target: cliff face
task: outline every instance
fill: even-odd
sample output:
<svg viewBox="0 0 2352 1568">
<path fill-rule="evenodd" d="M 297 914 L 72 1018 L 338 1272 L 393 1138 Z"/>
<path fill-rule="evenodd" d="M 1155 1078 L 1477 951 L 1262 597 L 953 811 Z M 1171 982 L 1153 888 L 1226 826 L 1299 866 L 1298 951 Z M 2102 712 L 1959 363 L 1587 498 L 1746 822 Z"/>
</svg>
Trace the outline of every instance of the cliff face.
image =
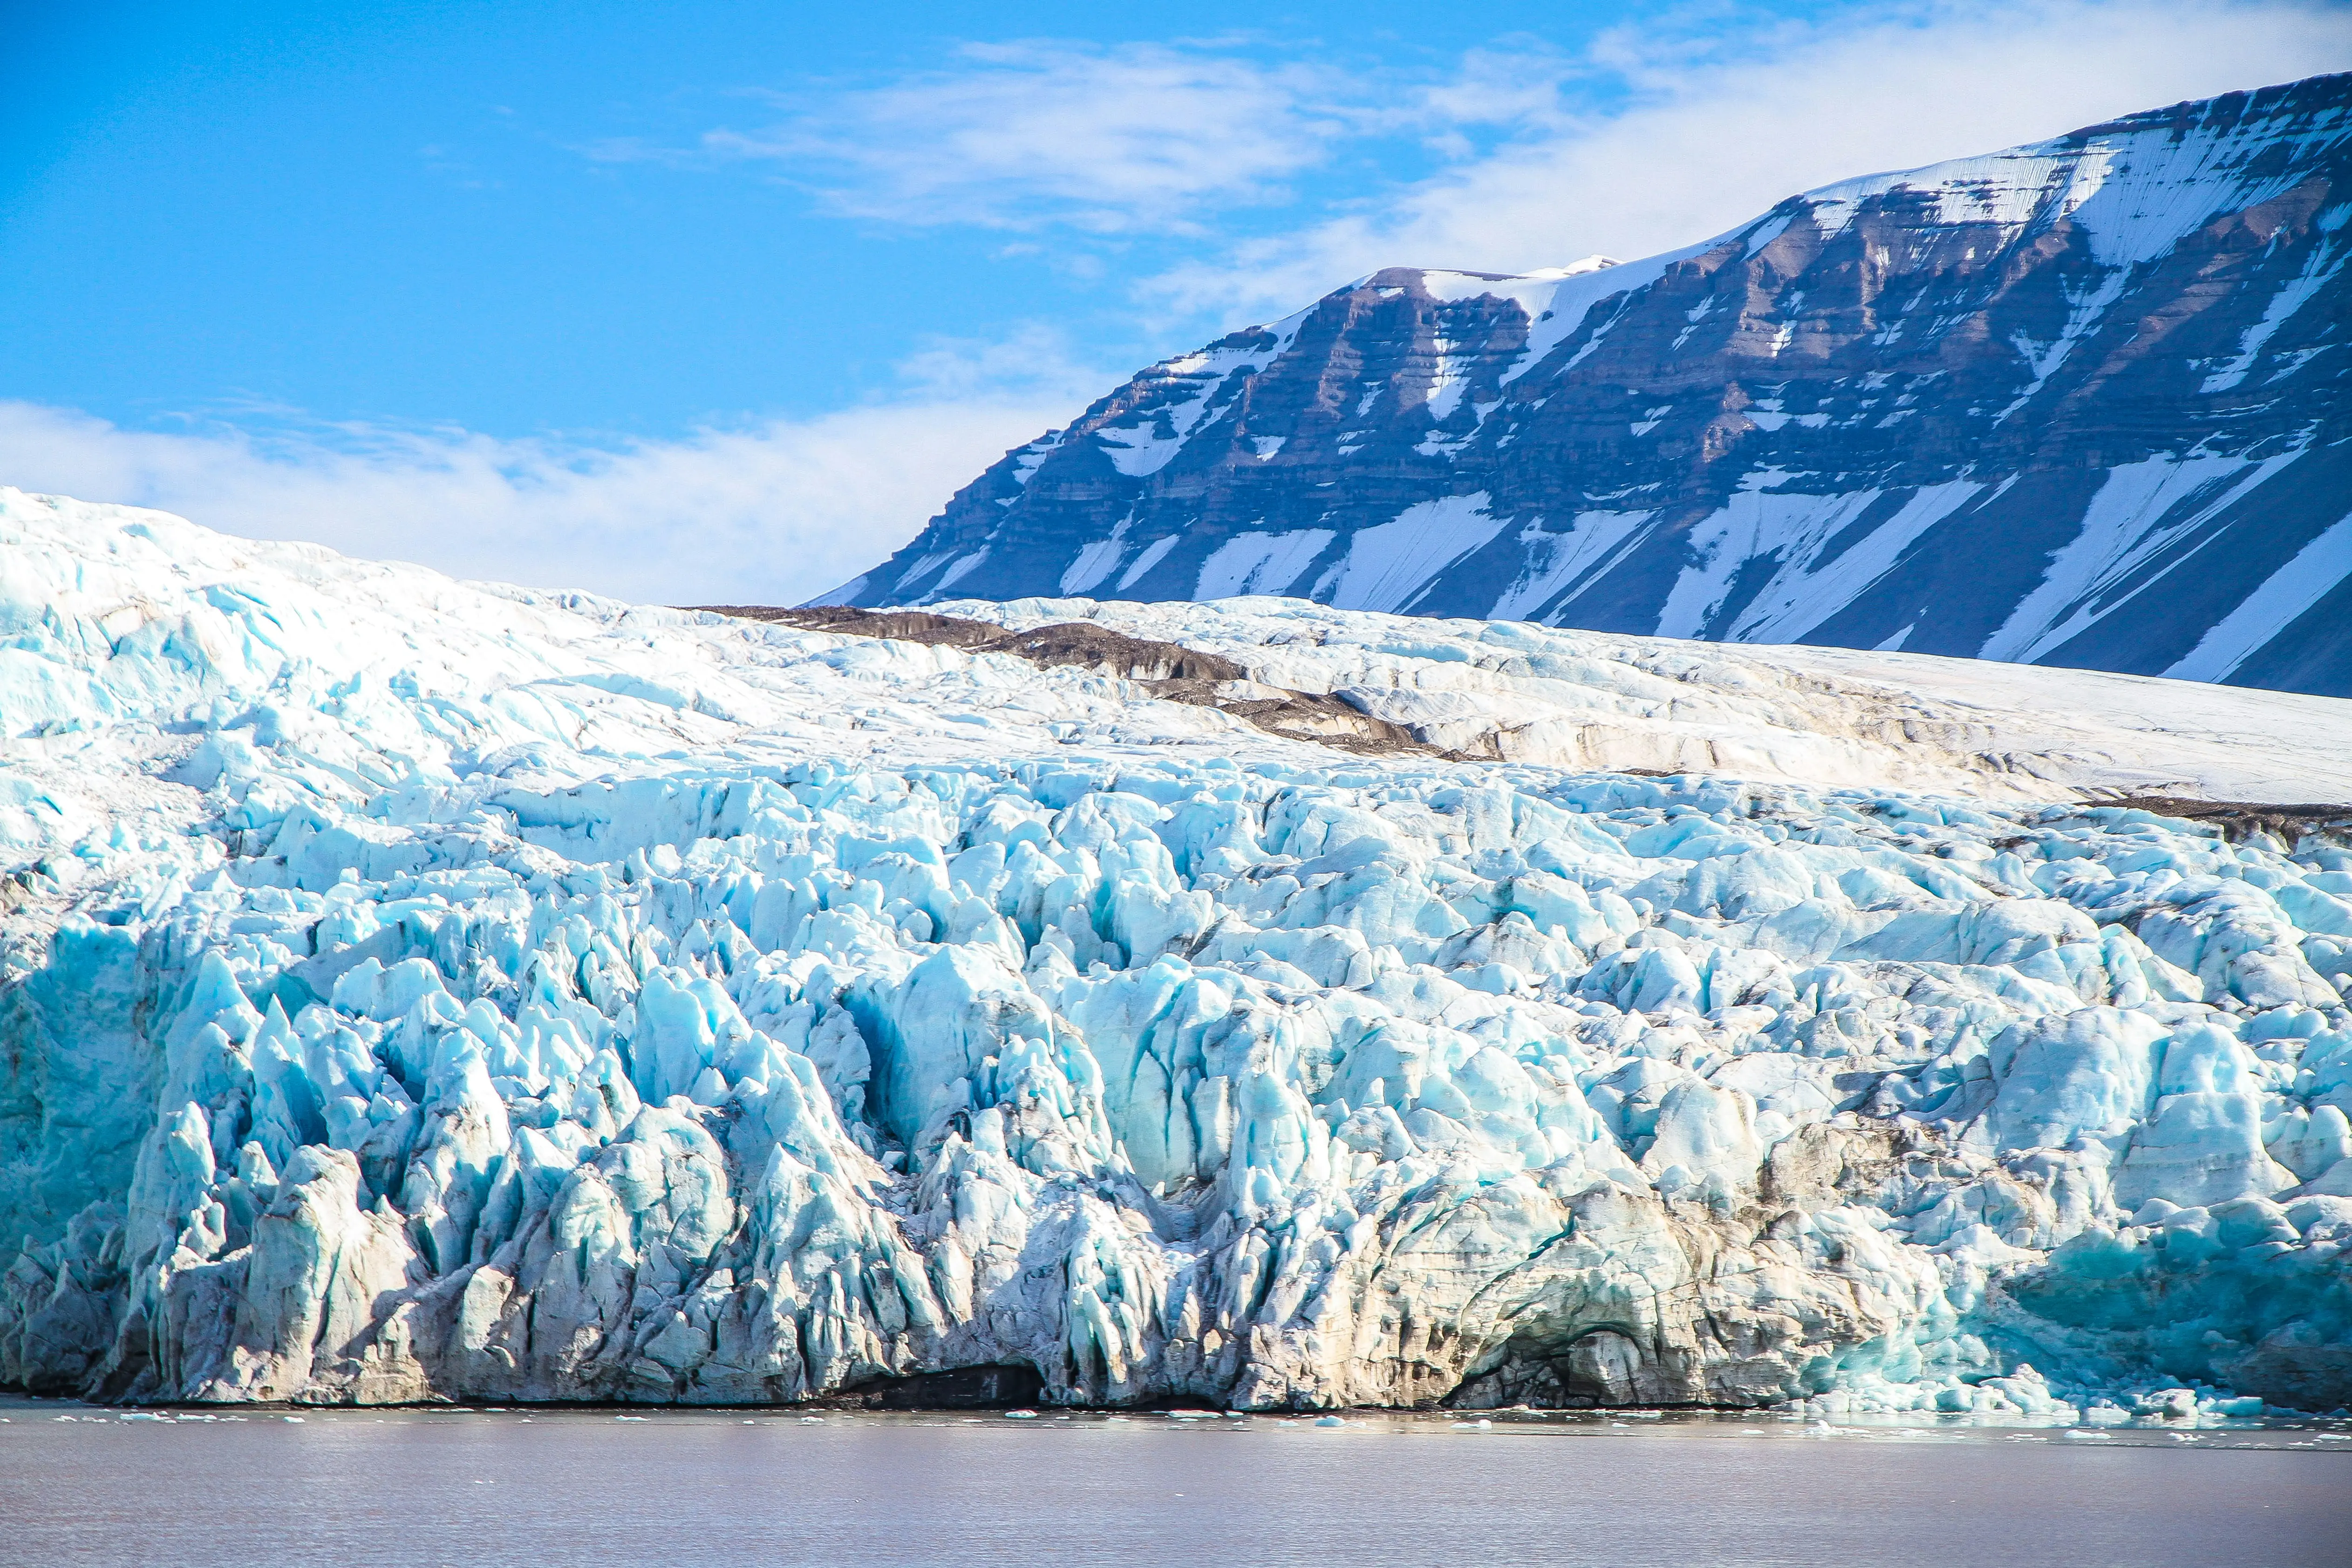
<svg viewBox="0 0 2352 1568">
<path fill-rule="evenodd" d="M 1286 319 L 1156 366 L 975 479 L 908 548 L 827 599 L 869 605 L 1060 594 L 1152 600 L 1286 593 L 1338 605 L 1716 639 L 1900 648 L 2343 694 L 2352 691 L 2352 476 L 2344 261 L 2352 246 L 2352 77 L 2334 76 L 2147 112 L 2022 149 L 1814 190 L 1718 238 L 1666 256 L 1510 278 L 1400 268 L 1376 273 Z"/>
</svg>

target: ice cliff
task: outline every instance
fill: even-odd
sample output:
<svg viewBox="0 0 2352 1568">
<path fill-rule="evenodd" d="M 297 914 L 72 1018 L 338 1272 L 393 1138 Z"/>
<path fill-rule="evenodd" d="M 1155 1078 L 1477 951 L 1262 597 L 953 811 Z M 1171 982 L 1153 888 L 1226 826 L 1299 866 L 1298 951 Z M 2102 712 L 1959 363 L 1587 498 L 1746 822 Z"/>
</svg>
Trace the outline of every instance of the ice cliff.
<svg viewBox="0 0 2352 1568">
<path fill-rule="evenodd" d="M 959 1368 L 1032 1368 L 1054 1401 L 1205 1400 L 1253 1406 L 1816 1401 L 1814 1407 L 2045 1412 L 2098 1396 L 2172 1412 L 2352 1404 L 2352 848 L 2275 812 L 2240 833 L 2083 798 L 2089 790 L 2297 775 L 2279 736 L 2307 735 L 2302 799 L 2341 777 L 2347 704 L 2243 692 L 2208 723 L 2195 687 L 2011 668 L 2003 696 L 1939 659 L 1715 647 L 1284 605 L 962 606 L 1011 626 L 1079 618 L 1222 651 L 1267 686 L 1339 693 L 1459 752 L 1474 732 L 1520 738 L 1476 763 L 1409 749 L 1358 757 L 1078 667 L 488 586 L 212 534 L 163 515 L 0 491 L 0 1384 L 127 1399 L 793 1401 Z M 2177 696 L 2169 736 L 2118 715 Z"/>
</svg>

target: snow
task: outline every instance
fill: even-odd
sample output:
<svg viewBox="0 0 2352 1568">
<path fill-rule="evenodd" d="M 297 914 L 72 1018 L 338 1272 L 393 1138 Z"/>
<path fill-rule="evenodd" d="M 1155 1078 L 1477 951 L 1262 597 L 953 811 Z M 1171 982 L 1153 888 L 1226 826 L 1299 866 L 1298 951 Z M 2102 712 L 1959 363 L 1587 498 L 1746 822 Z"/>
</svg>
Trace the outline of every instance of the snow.
<svg viewBox="0 0 2352 1568">
<path fill-rule="evenodd" d="M 1457 358 L 1453 351 L 1461 345 L 1441 335 L 1433 340 L 1433 359 L 1431 382 L 1424 406 L 1432 422 L 1442 423 L 1451 417 L 1468 388 L 1469 372 L 1475 363 Z"/>
<path fill-rule="evenodd" d="M 1202 599 L 1213 599 L 1249 594 L 1278 594 L 1290 587 L 1337 535 L 1331 530 L 1305 530 L 1275 534 L 1255 533 L 1240 535 L 1219 547 L 1204 563 L 1192 596 Z"/>
<path fill-rule="evenodd" d="M 1499 379 L 1502 384 L 1509 384 L 1544 362 L 1552 351 L 1576 331 L 1593 305 L 1629 292 L 1659 279 L 1675 263 L 1705 252 L 1706 246 L 1694 246 L 1652 258 L 1560 279 L 1542 299 L 1540 310 L 1530 309 L 1531 326 L 1520 356 Z"/>
<path fill-rule="evenodd" d="M 1594 510 L 1577 513 L 1567 529 L 1555 533 L 1543 531 L 1539 520 L 1522 531 L 1520 540 L 1530 547 L 1527 570 L 1498 599 L 1489 614 L 1496 620 L 1516 620 L 1538 614 L 1549 600 L 1576 583 L 1596 578 L 1640 540 L 1643 526 L 1657 514 L 1654 510 L 1629 511 Z"/>
<path fill-rule="evenodd" d="M 1936 198 L 1936 222 L 1942 225 L 1983 224 L 2016 229 L 2048 211 L 2053 217 L 2072 216 L 2102 188 L 2116 155 L 2113 146 L 2096 145 L 2083 151 L 2044 143 L 1946 162 L 1915 170 L 1853 178 L 1809 192 L 1801 199 L 1811 210 L 1815 226 L 1824 237 L 1841 233 L 1853 221 L 1864 203 L 1897 191 L 1927 192 Z"/>
<path fill-rule="evenodd" d="M 0 492 L 0 1235 L 26 1240 L 0 1279 L 0 1384 L 150 1400 L 771 1402 L 950 1366 L 1034 1366 L 1047 1403 L 1204 1401 L 1234 1407 L 1693 1402 L 2070 1421 L 2096 1395 L 2180 1425 L 2352 1398 L 2331 1347 L 2351 1337 L 2352 849 L 2213 831 L 2073 796 L 2163 780 L 2283 799 L 2352 777 L 2344 702 L 1850 650 L 1734 648 L 1244 599 L 1151 605 L 1057 599 L 940 606 L 1019 627 L 1078 617 L 1237 658 L 1261 686 L 1333 693 L 1491 757 L 1353 756 L 1083 669 L 479 584 L 213 534 L 162 514 Z M 1609 771 L 1698 758 L 1673 777 Z"/>
<path fill-rule="evenodd" d="M 1171 533 L 1155 540 L 1143 550 L 1120 575 L 1117 585 L 1121 591 L 1141 580 L 1178 542 L 1179 535 Z"/>
<path fill-rule="evenodd" d="M 2320 114 L 2315 129 L 2292 132 L 2281 127 L 2299 112 L 2292 100 L 2273 104 L 2271 116 L 2227 128 L 2209 123 L 2180 130 L 2165 122 L 2165 111 L 2037 144 L 1824 186 L 1801 196 L 1823 235 L 1841 233 L 1866 201 L 1901 190 L 1932 195 L 1939 224 L 1981 223 L 2010 230 L 2068 220 L 2089 233 L 2095 258 L 2105 268 L 2123 270 L 2162 257 L 2221 211 L 2253 207 L 2295 185 L 2330 145 L 2352 136 L 2352 121 Z"/>
<path fill-rule="evenodd" d="M 1713 624 L 1736 577 L 1759 557 L 1775 557 L 1767 581 L 1717 636 L 1758 644 L 1800 640 L 1901 564 L 1904 552 L 1937 525 L 1986 497 L 1986 485 L 1961 479 L 1920 488 L 1894 515 L 1832 554 L 1829 546 L 1883 494 L 1875 488 L 1812 494 L 1782 489 L 1793 476 L 1769 467 L 1750 471 L 1723 505 L 1688 527 L 1689 558 L 1662 605 L 1656 625 L 1662 637 L 1696 637 Z M 2079 531 L 2043 562 L 2040 577 L 1979 650 L 1983 658 L 2023 661 L 2042 658 L 2105 619 L 2176 585 L 2181 563 L 2163 566 L 2217 516 L 2306 456 L 2308 447 L 2294 446 L 2261 458 L 2162 455 L 2112 468 L 2086 506 Z M 2322 533 L 2221 622 L 2167 674 L 2187 679 L 2221 680 L 2341 580 L 2347 534 L 2341 527 Z M 1591 581 L 1644 540 L 1654 512 L 1592 512 L 1561 535 L 1526 530 L 1530 565 L 1490 612 L 1499 619 L 1536 614 L 1562 591 Z M 1777 424 L 1788 417 L 1779 410 L 1749 410 L 1748 419 Z M 1361 601 L 1362 607 L 1394 608 L 1408 601 L 1393 596 Z"/>
<path fill-rule="evenodd" d="M 1513 300 L 1532 318 L 1549 303 L 1552 285 L 1563 273 L 1546 276 L 1503 275 L 1456 272 L 1426 268 L 1418 274 L 1422 289 L 1438 302 L 1452 302 L 1484 297 Z"/>
<path fill-rule="evenodd" d="M 1551 304 L 1554 284 L 1568 279 L 1590 276 L 1621 265 L 1616 259 L 1595 254 L 1559 267 L 1541 268 L 1518 276 L 1426 269 L 1418 274 L 1423 289 L 1433 299 L 1446 303 L 1482 296 L 1514 300 L 1532 319 Z"/>
<path fill-rule="evenodd" d="M 1482 491 L 1465 496 L 1449 497 L 1408 506 L 1389 522 L 1361 529 L 1352 536 L 1348 555 L 1330 571 L 1328 592 L 1319 583 L 1316 593 L 1336 608 L 1396 610 L 1410 605 L 1414 594 L 1453 563 L 1487 542 L 1506 523 L 1487 512 L 1489 496 Z"/>
<path fill-rule="evenodd" d="M 1146 478 L 1165 467 L 1196 431 L 1215 421 L 1208 417 L 1211 396 L 1230 376 L 1245 370 L 1262 369 L 1287 349 L 1312 308 L 1255 331 L 1268 334 L 1270 342 L 1252 348 L 1213 347 L 1164 361 L 1135 378 L 1144 393 L 1138 405 L 1121 417 L 1094 429 L 1101 449 L 1124 477 Z M 1031 465 L 1024 457 L 1020 478 L 1024 485 Z M 1269 457 L 1273 449 L 1259 447 L 1258 456 Z"/>
<path fill-rule="evenodd" d="M 2222 679 L 2348 578 L 2352 578 L 2352 513 L 2319 534 L 2214 626 L 2167 674 L 2177 679 L 2210 680 Z"/>
<path fill-rule="evenodd" d="M 1065 571 L 1058 584 L 1063 594 L 1084 594 L 1093 589 L 1116 568 L 1124 552 L 1129 520 L 1123 519 L 1107 537 L 1090 542 L 1080 550 Z"/>
<path fill-rule="evenodd" d="M 2109 308 L 2121 298 L 2131 276 L 2127 268 L 2109 269 L 2096 287 L 2086 289 L 2073 286 L 2064 287 L 2070 308 L 2067 320 L 2055 340 L 2043 345 L 2018 333 L 2011 342 L 2030 364 L 2033 377 L 1995 418 L 1994 424 L 2002 423 L 2031 401 L 2054 372 L 2063 364 L 2074 347 L 2090 334 Z"/>
<path fill-rule="evenodd" d="M 1910 543 L 1984 490 L 1982 484 L 1958 480 L 1919 488 L 1894 516 L 1833 556 L 1824 558 L 1838 526 L 1850 514 L 1836 506 L 1819 504 L 1803 517 L 1788 520 L 1794 531 L 1787 547 L 1791 563 L 1779 570 L 1738 617 L 1732 637 L 1765 642 L 1799 640 L 1895 568 Z"/>
<path fill-rule="evenodd" d="M 1799 640 L 1895 567 L 1911 543 L 1983 491 L 1986 486 L 1967 480 L 1921 487 L 1888 519 L 1832 555 L 1829 547 L 1884 493 L 1873 488 L 1821 495 L 1779 489 L 1791 477 L 1780 469 L 1753 470 L 1722 507 L 1690 528 L 1692 561 L 1679 575 L 1661 610 L 1658 629 L 1663 636 L 1698 636 L 1713 623 L 1741 568 L 1761 556 L 1780 556 L 1771 576 L 1719 635 L 1741 641 L 1764 643 Z"/>
<path fill-rule="evenodd" d="M 2079 532 L 2052 555 L 2042 579 L 1979 650 L 1982 658 L 2029 660 L 2057 647 L 2143 594 L 2161 595 L 2175 566 L 2156 573 L 2126 592 L 2115 591 L 2124 581 L 2186 540 L 2192 540 L 2204 523 L 2304 455 L 2300 446 L 2264 458 L 2162 456 L 2112 468 L 2087 506 Z M 2156 526 L 2173 508 L 2201 493 L 2208 499 L 2167 527 Z M 2241 648 L 2231 665 L 2260 644 Z M 2324 592 L 2326 584 L 2311 582 L 2312 592 Z"/>
<path fill-rule="evenodd" d="M 979 549 L 968 552 L 957 559 L 942 572 L 931 587 L 931 592 L 942 591 L 961 580 L 981 565 L 991 552 L 991 546 L 984 545 Z"/>
<path fill-rule="evenodd" d="M 1768 476 L 1750 473 L 1725 505 L 1690 530 L 1693 563 L 1681 573 L 1660 610 L 1658 634 L 1670 637 L 1697 636 L 1709 625 L 1742 564 L 1757 555 L 1831 540 L 1878 499 L 1879 490 L 1859 489 L 1827 497 L 1764 490 L 1758 482 Z"/>
<path fill-rule="evenodd" d="M 1793 416 L 1784 411 L 1750 408 L 1743 413 L 1743 416 L 1759 427 L 1768 430 L 1777 430 L 1792 422 L 1801 427 L 1818 429 L 1827 426 L 1830 415 L 1819 412 Z M 1656 422 L 1653 420 L 1634 425 L 1633 429 L 1636 435 L 1643 434 Z"/>
<path fill-rule="evenodd" d="M 925 578 L 960 558 L 956 549 L 930 551 L 909 565 L 905 580 L 912 583 Z M 826 595 L 827 602 L 834 602 L 834 595 Z M 842 590 L 836 590 L 836 594 L 847 591 L 847 585 Z"/>
<path fill-rule="evenodd" d="M 1527 344 L 1499 382 L 1506 384 L 1537 366 L 1557 345 L 1574 332 L 1592 305 L 1656 280 L 1674 263 L 1706 251 L 1707 246 L 1698 246 L 1628 264 L 1595 255 L 1563 267 L 1542 268 L 1527 274 L 1504 276 L 1430 269 L 1418 273 L 1422 288 L 1438 301 L 1452 302 L 1483 296 L 1512 300 L 1527 314 L 1530 323 Z M 1428 403 L 1433 418 L 1441 420 L 1450 415 L 1465 387 L 1457 369 L 1450 371 L 1442 353 Z M 1378 396 L 1378 388 L 1367 393 L 1357 411 L 1360 416 Z"/>
<path fill-rule="evenodd" d="M 1166 465 L 1183 447 L 1183 431 L 1161 435 L 1148 426 L 1138 431 L 1118 432 L 1108 426 L 1095 433 L 1108 457 L 1121 474 L 1130 478 L 1147 477 Z M 1196 418 L 1203 405 L 1196 403 L 1185 410 Z"/>
<path fill-rule="evenodd" d="M 2316 246 L 2301 271 L 2272 298 L 2261 318 L 2242 333 L 2238 353 L 2224 365 L 2206 377 L 2200 389 L 2205 395 L 2240 385 L 2269 338 L 2293 317 L 2341 271 L 2346 259 L 2336 245 L 2323 243 Z"/>
</svg>

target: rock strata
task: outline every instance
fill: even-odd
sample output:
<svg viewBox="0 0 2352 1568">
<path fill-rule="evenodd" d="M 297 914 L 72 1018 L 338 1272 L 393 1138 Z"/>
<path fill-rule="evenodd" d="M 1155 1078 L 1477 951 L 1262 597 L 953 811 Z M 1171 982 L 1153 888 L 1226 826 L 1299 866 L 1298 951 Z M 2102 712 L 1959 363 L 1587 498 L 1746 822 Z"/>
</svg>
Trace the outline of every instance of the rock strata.
<svg viewBox="0 0 2352 1568">
<path fill-rule="evenodd" d="M 2346 226 L 2352 198 L 2352 77 L 2335 76 L 2154 110 L 2033 145 L 1794 195 L 1727 235 L 1658 258 L 1514 277 L 1393 268 L 1360 279 L 1294 315 L 1156 365 L 980 476 L 905 550 L 827 597 L 868 606 L 1057 595 L 1159 601 L 1284 594 L 1337 605 L 1685 637 L 1911 650 L 2352 695 L 2352 417 Z"/>
</svg>

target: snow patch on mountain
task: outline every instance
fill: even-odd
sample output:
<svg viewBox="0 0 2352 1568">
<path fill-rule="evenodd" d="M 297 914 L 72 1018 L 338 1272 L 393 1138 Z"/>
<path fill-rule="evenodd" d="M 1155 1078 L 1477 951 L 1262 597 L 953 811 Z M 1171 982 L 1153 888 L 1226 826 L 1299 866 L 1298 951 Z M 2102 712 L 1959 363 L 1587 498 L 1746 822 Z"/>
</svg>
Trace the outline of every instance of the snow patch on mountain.
<svg viewBox="0 0 2352 1568">
<path fill-rule="evenodd" d="M 1307 530 L 1280 534 L 1245 533 L 1225 543 L 1204 563 L 1194 594 L 1200 599 L 1213 599 L 1256 594 L 1281 595 L 1298 580 L 1336 535 L 1329 530 Z"/>
<path fill-rule="evenodd" d="M 1315 596 L 1342 609 L 1398 608 L 1411 602 L 1415 590 L 1504 527 L 1504 521 L 1488 513 L 1488 498 L 1483 493 L 1415 504 L 1389 522 L 1360 531 L 1353 538 L 1347 554 L 1318 585 Z"/>
<path fill-rule="evenodd" d="M 2280 631 L 2305 617 L 2336 585 L 2352 578 L 2352 515 L 2347 515 L 2302 549 L 2219 623 L 2205 632 L 2195 647 L 2164 673 L 2182 679 L 2223 679 L 2280 635 Z"/>
</svg>

